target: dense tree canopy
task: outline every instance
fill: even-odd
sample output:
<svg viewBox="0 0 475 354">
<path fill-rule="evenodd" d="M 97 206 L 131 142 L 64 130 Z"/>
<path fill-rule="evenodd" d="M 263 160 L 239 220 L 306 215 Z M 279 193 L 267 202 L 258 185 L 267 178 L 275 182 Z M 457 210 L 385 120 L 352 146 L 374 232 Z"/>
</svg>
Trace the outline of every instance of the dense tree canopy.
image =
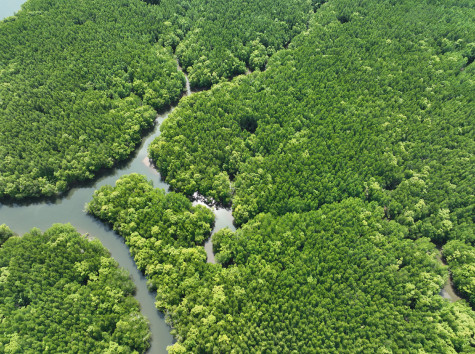
<svg viewBox="0 0 475 354">
<path fill-rule="evenodd" d="M 89 241 L 78 233 L 72 226 L 56 224 L 44 233 L 37 229 L 33 229 L 22 237 L 10 237 L 0 248 L 0 353 L 76 353 L 80 352 L 97 353 L 130 353 L 145 352 L 149 345 L 150 333 L 146 319 L 140 314 L 138 302 L 132 297 L 134 286 L 127 273 L 118 266 L 98 240 Z M 0 235 L 4 234 L 6 228 L 3 224 L 0 228 Z"/>
<path fill-rule="evenodd" d="M 135 211 L 136 205 L 145 205 L 147 215 L 163 214 L 161 203 L 150 203 L 157 193 L 141 178 L 130 176 L 119 180 L 115 188 L 107 187 L 97 192 L 88 207 L 91 212 L 114 225 L 129 243 L 139 265 L 145 271 L 153 288 L 157 289 L 157 307 L 167 313 L 178 341 L 170 349 L 170 353 L 191 352 L 250 352 L 255 351 L 312 353 L 350 350 L 355 351 L 388 352 L 396 350 L 438 352 L 468 351 L 474 345 L 475 315 L 464 302 L 450 304 L 438 295 L 447 275 L 445 268 L 434 258 L 438 252 L 426 237 L 415 241 L 405 238 L 408 229 L 394 221 L 383 220 L 384 210 L 375 203 L 368 204 L 359 199 L 347 199 L 340 203 L 325 205 L 318 211 L 288 214 L 278 218 L 270 214 L 261 214 L 234 233 L 225 228 L 212 236 L 218 264 L 207 264 L 203 249 L 191 243 L 180 247 L 169 241 L 166 232 L 156 233 L 154 224 L 141 228 L 143 217 Z M 124 219 L 130 225 L 137 225 L 137 230 L 124 225 Z"/>
<path fill-rule="evenodd" d="M 9 238 L 12 236 L 16 235 L 15 234 L 7 225 L 3 224 L 1 225 L 0 226 L 0 246 Z"/>
<path fill-rule="evenodd" d="M 29 0 L 19 14 L 0 23 L 0 197 L 22 197 L 57 194 L 65 190 L 71 182 L 92 178 L 99 168 L 112 166 L 113 162 L 127 158 L 141 138 L 141 133 L 154 123 L 155 109 L 163 109 L 180 97 L 184 84 L 184 76 L 177 69 L 171 50 L 156 44 L 157 37 L 164 31 L 160 13 L 139 0 L 64 1 Z"/>
<path fill-rule="evenodd" d="M 238 343 L 243 352 L 255 347 L 279 351 L 274 345 L 288 343 L 284 351 L 335 351 L 357 348 L 374 352 L 387 350 L 470 351 L 473 346 L 473 311 L 461 301 L 448 305 L 435 295 L 440 289 L 440 270 L 426 253 L 432 253 L 434 248 L 427 240 L 442 244 L 452 239 L 443 250 L 452 272 L 454 284 L 473 306 L 472 246 L 475 242 L 473 177 L 475 173 L 474 105 L 475 9 L 466 1 L 327 1 L 311 19 L 308 30 L 293 39 L 288 50 L 276 52 L 267 65 L 267 70 L 221 84 L 183 100 L 161 128 L 162 133 L 149 148 L 150 156 L 172 188 L 190 195 L 196 190 L 211 200 L 232 205 L 235 221 L 244 227 L 235 234 L 225 230 L 215 235 L 216 258 L 228 268 L 214 272 L 233 272 L 231 283 L 247 290 L 248 284 L 256 284 L 240 304 L 234 289 L 214 274 L 209 279 L 200 273 L 194 278 L 203 280 L 199 287 L 214 290 L 198 299 L 196 293 L 181 291 L 182 297 L 165 296 L 157 303 L 170 312 L 180 340 L 174 348 L 177 352 L 198 348 L 206 352 L 218 347 L 224 352 L 228 343 Z M 286 252 L 292 252 L 299 244 L 294 237 L 286 244 L 287 232 L 277 232 L 279 223 L 288 223 L 291 230 L 306 218 L 338 206 L 347 211 L 314 222 L 318 225 L 302 232 L 305 242 L 313 238 L 309 235 L 324 225 L 328 227 L 305 257 L 302 250 L 289 263 L 281 264 Z M 360 312 L 358 302 L 364 295 L 345 298 L 359 289 L 364 278 L 353 267 L 364 269 L 367 261 L 374 260 L 371 250 L 375 241 L 373 230 L 384 236 L 384 245 L 377 254 L 395 258 L 380 268 L 372 268 L 374 287 L 364 288 L 380 297 L 372 297 Z M 371 202 L 369 209 L 384 218 L 354 238 L 340 230 L 354 210 L 369 207 L 350 198 Z M 323 306 L 327 310 L 314 318 L 327 318 L 320 327 L 310 325 L 309 316 Z M 313 292 L 305 281 L 321 283 L 324 290 Z M 317 271 L 338 263 L 335 273 Z M 272 274 L 273 287 L 266 289 L 267 274 Z M 278 335 L 278 329 L 287 318 L 290 325 Z M 340 258 L 340 243 L 351 242 Z M 215 340 L 210 346 L 200 340 L 203 336 Z M 283 280 L 295 263 L 298 270 Z M 403 282 L 405 291 L 398 292 L 397 280 Z M 409 272 L 405 281 L 398 267 Z M 393 264 L 397 282 L 390 280 Z M 301 331 L 297 330 L 303 316 L 306 321 Z M 216 291 L 224 302 L 216 305 Z M 311 328 L 307 342 L 302 333 Z M 419 338 L 412 336 L 421 329 L 424 334 Z M 304 257 L 307 267 L 297 260 Z M 403 255 L 400 246 L 410 252 Z"/>
<path fill-rule="evenodd" d="M 224 2 L 195 0 L 191 1 L 167 0 L 147 3 L 139 0 L 112 0 L 65 1 L 29 0 L 18 14 L 0 22 L 0 197 L 19 198 L 35 196 L 51 196 L 65 191 L 71 183 L 92 178 L 100 168 L 110 167 L 117 161 L 126 159 L 139 141 L 142 133 L 153 124 L 155 111 L 164 109 L 180 98 L 184 85 L 184 76 L 177 69 L 174 51 L 190 75 L 191 85 L 206 87 L 237 74 L 245 73 L 247 64 L 253 69 L 264 68 L 269 56 L 289 42 L 291 38 L 305 29 L 311 9 L 310 0 L 288 0 L 252 2 L 237 0 Z"/>
<path fill-rule="evenodd" d="M 475 11 L 467 1 L 372 1 L 358 2 L 342 0 L 326 2 L 312 18 L 309 29 L 294 39 L 288 50 L 280 51 L 272 57 L 265 72 L 237 78 L 233 82 L 219 84 L 209 91 L 198 93 L 182 101 L 161 128 L 162 134 L 150 147 L 150 155 L 171 187 L 190 195 L 195 191 L 226 204 L 230 202 L 232 193 L 234 216 L 239 225 L 261 212 L 277 214 L 314 210 L 325 204 L 353 196 L 377 201 L 386 209 L 386 216 L 410 227 L 411 237 L 425 236 L 441 243 L 452 238 L 475 241 L 473 222 L 474 191 L 471 176 L 475 175 L 473 122 L 474 97 L 473 64 L 468 65 L 475 46 Z"/>
<path fill-rule="evenodd" d="M 253 1 L 231 0 L 226 1 L 218 0 L 207 1 L 197 0 L 180 1 L 168 0 L 168 3 L 177 3 L 176 12 L 171 22 L 175 27 L 178 42 L 178 38 L 182 39 L 176 47 L 176 54 L 184 68 L 188 72 L 192 87 L 208 87 L 234 75 L 246 73 L 246 66 L 253 70 L 263 70 L 269 57 L 290 42 L 291 38 L 306 29 L 308 19 L 312 9 L 310 1 L 306 0 L 269 0 Z M 163 0 L 162 6 L 166 5 Z"/>
<path fill-rule="evenodd" d="M 147 181 L 145 177 L 137 174 L 122 176 L 116 183 L 116 187 L 104 186 L 95 192 L 92 200 L 86 207 L 87 212 L 112 225 L 115 230 L 124 237 L 126 242 L 135 258 L 138 268 L 144 271 L 146 267 L 154 264 L 148 250 L 143 249 L 144 244 L 154 247 L 163 247 L 178 251 L 185 247 L 193 247 L 203 244 L 205 240 L 209 238 L 214 220 L 214 215 L 208 208 L 201 205 L 194 206 L 183 194 L 171 193 L 166 194 L 163 189 L 154 189 L 151 183 Z M 206 255 L 202 247 L 198 255 L 206 260 Z"/>
<path fill-rule="evenodd" d="M 124 238 L 140 270 L 148 277 L 150 288 L 157 291 L 156 306 L 167 315 L 177 342 L 169 348 L 171 353 L 272 352 L 471 352 L 475 346 L 475 314 L 464 300 L 451 304 L 438 295 L 449 274 L 435 259 L 435 243 L 441 245 L 458 291 L 474 306 L 474 205 L 475 145 L 474 132 L 475 10 L 471 0 L 279 0 L 275 1 L 127 0 L 50 1 L 29 0 L 20 14 L 0 23 L 0 198 L 54 195 L 76 181 L 91 178 L 98 170 L 128 156 L 144 131 L 153 124 L 155 113 L 179 99 L 184 86 L 184 75 L 176 70 L 176 57 L 188 73 L 192 86 L 213 88 L 185 98 L 161 126 L 162 135 L 149 147 L 149 154 L 173 192 L 168 194 L 134 173 L 96 191 L 86 211 L 112 226 Z M 99 243 L 84 240 L 69 226 L 56 226 L 43 234 L 37 230 L 19 239 L 3 224 L 0 230 L 0 352 L 30 347 L 37 351 L 145 351 L 149 333 L 131 295 L 133 287 Z M 218 264 L 207 264 L 203 243 L 210 234 L 215 217 L 207 207 L 193 206 L 188 198 L 195 193 L 232 208 L 238 231 L 222 230 L 212 237 Z M 256 70 L 230 81 L 226 79 L 250 70 Z"/>
</svg>

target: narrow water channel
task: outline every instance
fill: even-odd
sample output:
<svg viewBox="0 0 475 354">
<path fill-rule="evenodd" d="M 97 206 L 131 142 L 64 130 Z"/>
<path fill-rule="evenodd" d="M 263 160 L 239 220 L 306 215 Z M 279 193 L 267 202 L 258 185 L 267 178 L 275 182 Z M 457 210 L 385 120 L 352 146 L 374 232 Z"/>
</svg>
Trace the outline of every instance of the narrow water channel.
<svg viewBox="0 0 475 354">
<path fill-rule="evenodd" d="M 233 223 L 232 210 L 230 209 L 219 208 L 212 206 L 214 207 L 209 208 L 214 212 L 215 216 L 215 224 L 211 235 L 224 228 L 228 228 L 233 231 L 237 231 Z M 207 263 L 216 263 L 215 257 L 214 255 L 212 242 L 211 237 L 205 242 L 204 246 L 207 256 Z M 200 201 L 194 201 L 192 205 L 202 204 L 200 205 L 208 206 L 204 202 Z"/>
<path fill-rule="evenodd" d="M 152 337 L 151 347 L 148 353 L 166 353 L 166 347 L 174 342 L 170 332 L 170 328 L 165 322 L 163 314 L 159 313 L 155 307 L 155 294 L 148 291 L 146 284 L 146 279 L 137 268 L 122 237 L 118 235 L 110 228 L 84 212 L 85 204 L 91 200 L 94 191 L 105 185 L 114 185 L 117 179 L 124 175 L 132 173 L 144 174 L 148 179 L 153 181 L 154 187 L 169 191 L 169 187 L 165 182 L 161 181 L 159 173 L 150 165 L 147 154 L 148 145 L 160 134 L 159 126 L 168 116 L 173 108 L 158 116 L 153 130 L 144 138 L 134 154 L 128 161 L 107 172 L 89 184 L 71 190 L 64 197 L 51 201 L 38 201 L 30 203 L 14 204 L 0 204 L 0 224 L 4 223 L 18 234 L 24 234 L 32 228 L 37 227 L 44 231 L 56 223 L 70 223 L 82 234 L 87 233 L 91 236 L 100 240 L 120 266 L 128 271 L 137 289 L 135 297 L 141 305 L 141 312 L 149 320 Z M 225 227 L 229 227 L 234 230 L 232 215 L 230 210 L 213 208 L 216 215 L 215 231 Z M 215 262 L 211 244 L 208 240 L 206 247 L 209 262 Z M 191 94 L 187 77 L 187 94 Z"/>
<path fill-rule="evenodd" d="M 155 294 L 148 291 L 146 284 L 146 279 L 137 268 L 122 238 L 107 226 L 84 212 L 84 207 L 91 199 L 94 191 L 105 185 L 114 185 L 117 179 L 124 175 L 132 173 L 144 174 L 148 179 L 153 181 L 154 187 L 169 190 L 169 185 L 161 181 L 159 173 L 152 167 L 148 159 L 147 150 L 149 145 L 160 133 L 160 125 L 168 116 L 174 108 L 171 109 L 157 116 L 155 127 L 144 139 L 131 158 L 117 167 L 108 171 L 92 182 L 83 186 L 72 189 L 64 197 L 51 201 L 38 201 L 30 203 L 14 204 L 0 204 L 0 224 L 6 224 L 17 233 L 23 234 L 32 228 L 37 227 L 44 231 L 56 223 L 71 223 L 80 233 L 89 235 L 100 240 L 120 266 L 129 272 L 137 290 L 135 297 L 140 304 L 142 314 L 149 320 L 152 337 L 151 347 L 148 353 L 166 353 L 166 347 L 174 342 L 170 332 L 170 328 L 165 322 L 163 314 L 157 311 L 154 304 L 155 300 Z M 234 231 L 233 218 L 230 210 L 212 207 L 216 217 L 214 232 L 226 227 Z M 18 11 L 25 0 L 0 0 L 0 20 L 13 15 Z M 456 301 L 460 299 L 456 294 L 449 279 L 439 294 L 451 301 Z M 215 263 L 211 240 L 210 238 L 204 245 L 207 255 L 207 262 Z M 188 78 L 186 78 L 186 95 L 191 94 Z M 252 73 L 247 69 L 246 74 Z M 202 202 L 193 202 L 197 204 Z"/>
</svg>

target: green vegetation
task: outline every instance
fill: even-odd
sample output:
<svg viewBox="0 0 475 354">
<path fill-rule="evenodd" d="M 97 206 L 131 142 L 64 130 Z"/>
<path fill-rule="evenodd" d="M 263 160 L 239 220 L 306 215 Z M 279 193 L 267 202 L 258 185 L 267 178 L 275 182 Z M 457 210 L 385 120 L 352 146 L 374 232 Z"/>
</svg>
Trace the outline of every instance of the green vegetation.
<svg viewBox="0 0 475 354">
<path fill-rule="evenodd" d="M 177 10 L 171 22 L 176 28 L 177 41 L 181 39 L 176 48 L 176 54 L 184 68 L 189 74 L 190 83 L 192 87 L 208 87 L 232 76 L 246 73 L 246 66 L 253 70 L 260 70 L 264 69 L 269 57 L 290 42 L 291 38 L 305 30 L 312 7 L 310 1 L 304 0 L 277 0 L 245 1 L 240 0 L 220 1 L 212 1 L 192 0 L 190 1 L 167 1 L 177 4 Z"/>
<path fill-rule="evenodd" d="M 475 242 L 473 219 L 474 191 L 470 176 L 475 175 L 473 120 L 474 65 L 468 65 L 475 51 L 475 11 L 468 1 L 366 1 L 362 3 L 343 0 L 324 3 L 311 20 L 309 29 L 294 39 L 288 50 L 280 51 L 272 57 L 265 72 L 237 78 L 232 82 L 217 85 L 209 91 L 197 93 L 184 100 L 161 127 L 162 135 L 149 147 L 150 155 L 172 188 L 191 195 L 195 190 L 227 205 L 232 200 L 235 219 L 238 224 L 245 223 L 261 212 L 270 212 L 277 215 L 314 210 L 325 204 L 353 197 L 377 201 L 386 210 L 386 217 L 396 220 L 410 228 L 410 237 L 428 237 L 440 243 L 453 238 Z"/>
<path fill-rule="evenodd" d="M 3 224 L 1 225 L 0 226 L 0 246 L 7 241 L 10 237 L 15 235 L 15 234 L 9 227 L 4 224 Z"/>
<path fill-rule="evenodd" d="M 0 198 L 20 198 L 55 195 L 63 192 L 73 183 L 93 178 L 98 171 L 128 157 L 139 141 L 144 130 L 152 126 L 156 110 L 162 110 L 180 98 L 185 82 L 183 73 L 178 72 L 174 51 L 188 72 L 193 86 L 206 87 L 246 71 L 246 64 L 253 69 L 263 68 L 271 54 L 282 47 L 305 28 L 312 7 L 308 0 L 246 2 L 239 0 L 219 2 L 164 0 L 158 5 L 151 5 L 139 0 L 94 0 L 77 2 L 41 0 L 29 0 L 18 15 L 0 22 Z"/>
<path fill-rule="evenodd" d="M 447 262 L 452 274 L 452 279 L 455 287 L 460 294 L 467 298 L 473 308 L 475 308 L 475 247 L 458 240 L 454 240 L 447 243 L 443 248 L 443 255 Z"/>
<path fill-rule="evenodd" d="M 146 320 L 139 312 L 139 305 L 132 295 L 135 289 L 127 273 L 117 267 L 116 263 L 98 240 L 89 241 L 76 232 L 72 226 L 56 224 L 44 233 L 37 229 L 33 229 L 22 237 L 10 237 L 0 248 L 0 353 L 76 353 L 80 352 L 97 353 L 130 353 L 145 352 L 149 345 L 150 334 Z M 12 234 L 2 224 L 0 234 Z"/>
<path fill-rule="evenodd" d="M 450 305 L 436 296 L 442 285 L 441 271 L 434 263 L 431 240 L 441 245 L 450 240 L 461 240 L 444 248 L 457 288 L 473 302 L 472 247 L 475 243 L 474 204 L 475 147 L 473 114 L 474 106 L 475 10 L 469 1 L 355 1 L 343 0 L 325 2 L 311 19 L 309 28 L 294 39 L 287 50 L 277 52 L 269 61 L 265 72 L 240 77 L 184 99 L 161 127 L 162 134 L 149 146 L 149 154 L 172 189 L 191 195 L 195 191 L 225 205 L 232 204 L 236 224 L 244 226 L 234 234 L 226 230 L 215 235 L 216 259 L 228 268 L 203 279 L 197 291 L 207 294 L 201 297 L 181 290 L 182 300 L 158 301 L 159 306 L 169 311 L 179 339 L 174 349 L 211 351 L 215 346 L 226 352 L 228 340 L 245 352 L 251 349 L 301 352 L 359 350 L 377 351 L 418 350 L 441 352 L 473 350 L 473 311 L 461 301 Z M 351 225 L 349 215 L 358 216 L 363 208 L 379 215 L 369 229 L 341 231 L 339 225 Z M 302 250 L 292 231 L 309 218 L 317 225 L 301 230 Z M 233 277 L 229 284 L 224 280 L 228 271 Z M 201 338 L 213 338 L 208 348 Z M 329 217 L 325 211 L 342 209 Z M 316 247 L 304 251 L 308 241 Z M 374 266 L 358 275 L 369 263 Z M 319 220 L 318 212 L 330 219 Z M 375 278 L 364 280 L 370 272 Z M 456 244 L 460 253 L 452 251 Z M 245 294 L 242 302 L 237 294 Z M 315 290 L 308 285 L 315 281 Z"/>
<path fill-rule="evenodd" d="M 438 352 L 470 351 L 475 332 L 475 315 L 465 303 L 450 304 L 437 295 L 448 273 L 433 257 L 438 252 L 426 237 L 415 241 L 405 238 L 408 229 L 396 222 L 383 220 L 384 210 L 375 203 L 366 203 L 358 199 L 347 199 L 341 203 L 325 205 L 319 210 L 306 213 L 292 213 L 277 218 L 270 214 L 261 214 L 234 233 L 225 228 L 213 236 L 216 258 L 221 264 L 207 264 L 203 249 L 192 243 L 188 246 L 176 247 L 165 232 L 154 232 L 154 223 L 135 231 L 129 225 L 142 225 L 143 218 L 137 211 L 136 205 L 148 205 L 145 209 L 148 215 L 164 214 L 162 203 L 150 203 L 158 192 L 136 175 L 119 179 L 116 188 L 104 187 L 96 193 L 88 208 L 91 212 L 112 224 L 127 241 L 153 287 L 157 289 L 157 307 L 167 313 L 178 341 L 169 349 L 171 353 L 190 352 L 242 352 L 257 351 L 306 353 L 350 350 L 380 352 L 396 350 Z"/>
<path fill-rule="evenodd" d="M 155 43 L 163 27 L 160 13 L 139 0 L 122 0 L 116 1 L 98 0 L 84 2 L 29 0 L 18 15 L 0 23 L 0 197 L 20 198 L 34 196 L 48 196 L 63 192 L 72 182 L 90 179 L 101 167 L 111 167 L 116 161 L 126 159 L 140 141 L 142 132 L 153 125 L 156 110 L 165 108 L 180 97 L 184 84 L 184 75 L 177 71 L 172 52 Z"/>
<path fill-rule="evenodd" d="M 147 273 L 149 268 L 153 268 L 156 264 L 154 252 L 160 250 L 159 254 L 163 251 L 163 258 L 168 253 L 173 254 L 177 257 L 185 257 L 191 253 L 196 257 L 206 261 L 206 254 L 203 247 L 196 247 L 209 238 L 214 220 L 214 214 L 207 208 L 200 205 L 194 206 L 183 194 L 171 193 L 165 194 L 165 190 L 153 188 L 151 183 L 147 181 L 145 177 L 137 174 L 131 174 L 120 178 L 116 183 L 116 187 L 104 186 L 94 193 L 93 199 L 86 207 L 87 212 L 110 224 L 119 234 L 123 236 L 139 269 Z M 179 269 L 167 269 L 171 272 L 180 271 Z"/>
<path fill-rule="evenodd" d="M 30 0 L 19 15 L 0 23 L 0 199 L 56 194 L 130 154 L 144 130 L 152 125 L 155 113 L 179 99 L 184 85 L 184 74 L 177 72 L 175 54 L 194 87 L 214 87 L 186 98 L 161 126 L 162 134 L 150 145 L 148 153 L 171 188 L 186 195 L 155 189 L 145 178 L 134 173 L 96 191 L 86 211 L 109 224 L 124 238 L 140 270 L 148 277 L 150 289 L 157 291 L 156 306 L 166 314 L 178 342 L 169 348 L 171 353 L 246 352 L 472 352 L 475 345 L 475 314 L 465 301 L 449 303 L 438 294 L 448 276 L 447 269 L 435 260 L 435 243 L 442 246 L 457 289 L 474 307 L 474 209 L 475 141 L 474 136 L 475 10 L 471 0 L 284 0 L 255 2 L 204 0 L 92 0 L 85 2 Z M 5 294 L 0 301 L 0 352 L 29 347 L 39 350 L 75 351 L 79 349 L 115 352 L 147 349 L 148 331 L 131 296 L 132 286 L 99 244 L 81 239 L 70 226 L 55 226 L 44 234 L 36 230 L 19 239 L 3 224 L 0 228 L 0 288 Z M 212 237 L 218 264 L 207 264 L 203 244 L 210 234 L 214 218 L 209 208 L 193 206 L 188 197 L 197 192 L 217 203 L 232 206 L 238 231 L 222 230 Z M 232 76 L 246 72 L 246 66 L 256 72 L 227 81 Z M 47 285 L 48 297 L 40 296 Z"/>
</svg>

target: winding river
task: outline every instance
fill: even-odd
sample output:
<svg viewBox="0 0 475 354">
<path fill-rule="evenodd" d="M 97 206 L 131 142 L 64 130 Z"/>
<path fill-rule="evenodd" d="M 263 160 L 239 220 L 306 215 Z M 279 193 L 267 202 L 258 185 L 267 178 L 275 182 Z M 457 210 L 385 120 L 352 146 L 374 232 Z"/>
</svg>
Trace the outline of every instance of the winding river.
<svg viewBox="0 0 475 354">
<path fill-rule="evenodd" d="M 11 229 L 20 234 L 27 232 L 33 227 L 37 227 L 44 231 L 55 223 L 71 223 L 80 233 L 89 235 L 100 240 L 120 266 L 129 272 L 137 290 L 135 297 L 140 302 L 142 314 L 149 319 L 152 336 L 152 341 L 149 353 L 166 353 L 166 347 L 174 342 L 170 332 L 170 328 L 165 322 L 163 314 L 157 311 L 154 304 L 155 294 L 149 291 L 146 284 L 146 279 L 137 268 L 123 239 L 109 227 L 84 212 L 85 204 L 91 200 L 94 191 L 104 185 L 114 185 L 116 180 L 125 174 L 138 173 L 145 175 L 148 179 L 153 181 L 154 187 L 169 191 L 169 187 L 165 182 L 161 181 L 159 173 L 151 166 L 147 156 L 147 149 L 152 140 L 160 135 L 159 126 L 174 108 L 171 109 L 157 116 L 156 123 L 153 130 L 143 139 L 141 144 L 130 159 L 105 173 L 90 183 L 83 186 L 71 189 L 64 197 L 53 200 L 18 204 L 0 204 L 0 224 L 6 223 Z M 235 230 L 230 210 L 213 208 L 216 218 L 214 232 L 225 227 Z M 214 257 L 210 240 L 205 245 L 208 261 L 214 263 Z M 186 95 L 191 94 L 189 83 L 187 77 Z"/>
<path fill-rule="evenodd" d="M 138 173 L 145 175 L 148 179 L 153 181 L 155 187 L 169 191 L 169 186 L 161 180 L 158 172 L 153 168 L 148 159 L 147 149 L 152 140 L 160 135 L 160 125 L 168 116 L 174 108 L 171 109 L 157 116 L 156 123 L 153 130 L 146 136 L 131 158 L 103 174 L 98 178 L 88 184 L 70 190 L 64 197 L 53 200 L 18 204 L 0 204 L 0 224 L 6 223 L 11 229 L 20 234 L 27 232 L 33 227 L 37 227 L 44 231 L 55 223 L 70 223 L 82 234 L 87 234 L 100 240 L 120 266 L 129 272 L 137 290 L 135 297 L 140 304 L 142 313 L 149 320 L 152 337 L 151 347 L 148 353 L 166 353 L 166 347 L 174 342 L 170 332 L 170 328 L 165 322 L 163 314 L 157 311 L 154 304 L 155 294 L 148 291 L 145 278 L 137 268 L 122 238 L 110 228 L 84 212 L 84 205 L 91 200 L 94 191 L 104 185 L 114 185 L 116 180 L 125 174 Z M 225 209 L 213 208 L 216 218 L 214 232 L 227 226 L 234 231 L 233 220 L 230 210 Z M 26 0 L 1 0 L 0 13 L 0 20 L 12 15 L 20 9 L 21 5 Z M 460 298 L 455 294 L 450 279 L 439 294 L 451 301 L 456 301 Z M 207 255 L 207 262 L 215 263 L 211 242 L 209 239 L 204 245 Z M 187 77 L 186 94 L 192 94 Z"/>
<path fill-rule="evenodd" d="M 155 293 L 149 292 L 146 283 L 146 279 L 136 266 L 123 239 L 109 227 L 84 212 L 84 207 L 91 199 L 94 191 L 104 185 L 114 185 L 116 180 L 122 176 L 132 173 L 139 173 L 145 175 L 148 179 L 153 181 L 155 187 L 169 191 L 169 187 L 165 182 L 161 181 L 159 173 L 152 167 L 148 159 L 147 150 L 149 145 L 160 133 L 159 126 L 174 108 L 171 109 L 157 116 L 156 123 L 153 129 L 143 139 L 140 145 L 129 159 L 115 168 L 109 170 L 93 181 L 80 187 L 71 189 L 64 197 L 53 200 L 26 203 L 0 204 L 0 224 L 5 223 L 18 234 L 23 234 L 36 227 L 44 231 L 56 223 L 71 223 L 80 233 L 89 235 L 100 240 L 120 266 L 128 271 L 136 287 L 135 297 L 140 304 L 142 314 L 149 320 L 152 337 L 149 353 L 167 353 L 166 347 L 174 342 L 170 332 L 170 327 L 165 323 L 164 315 L 155 308 Z M 214 232 L 226 226 L 235 231 L 231 211 L 226 209 L 212 208 L 216 216 Z M 0 20 L 13 15 L 20 9 L 25 0 L 1 0 L 0 9 Z M 208 262 L 215 263 L 211 241 L 207 240 L 205 246 Z M 188 78 L 186 78 L 186 95 L 191 94 Z"/>
</svg>

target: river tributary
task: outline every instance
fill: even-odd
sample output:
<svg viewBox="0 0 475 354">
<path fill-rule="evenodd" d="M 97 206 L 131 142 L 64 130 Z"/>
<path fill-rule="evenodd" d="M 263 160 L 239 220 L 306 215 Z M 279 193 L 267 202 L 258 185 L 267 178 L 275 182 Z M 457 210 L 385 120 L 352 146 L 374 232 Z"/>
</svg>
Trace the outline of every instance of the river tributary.
<svg viewBox="0 0 475 354">
<path fill-rule="evenodd" d="M 40 201 L 24 204 L 0 204 L 0 224 L 6 223 L 11 229 L 20 234 L 27 232 L 33 227 L 37 227 L 44 231 L 55 223 L 70 223 L 82 234 L 87 234 L 100 240 L 120 266 L 129 272 L 137 290 L 135 297 L 140 303 L 142 313 L 149 321 L 152 334 L 152 343 L 149 353 L 166 353 L 166 347 L 174 342 L 170 332 L 170 327 L 165 323 L 164 316 L 156 310 L 154 303 L 155 299 L 155 294 L 148 291 L 146 284 L 146 279 L 137 268 L 122 238 L 107 226 L 84 212 L 84 207 L 91 199 L 94 191 L 104 185 L 114 185 L 116 180 L 125 174 L 138 173 L 145 175 L 148 179 L 153 181 L 154 187 L 169 190 L 169 186 L 165 182 L 161 181 L 159 173 L 152 167 L 148 160 L 147 149 L 149 145 L 160 133 L 159 126 L 174 108 L 157 116 L 155 127 L 148 135 L 144 137 L 141 144 L 130 159 L 116 167 L 107 171 L 92 182 L 86 185 L 72 189 L 64 197 L 51 201 Z M 227 226 L 234 231 L 233 220 L 230 210 L 225 209 L 213 208 L 216 217 L 214 232 Z M 19 10 L 25 0 L 1 0 L 0 11 L 0 20 L 12 15 Z M 439 294 L 451 301 L 456 301 L 460 299 L 455 293 L 449 280 Z M 207 240 L 205 247 L 209 263 L 215 262 L 211 241 Z M 187 95 L 191 94 L 189 82 L 187 77 L 186 91 Z"/>
<path fill-rule="evenodd" d="M 104 185 L 114 185 L 117 179 L 124 175 L 132 173 L 139 173 L 145 175 L 148 179 L 153 181 L 154 187 L 169 190 L 169 186 L 160 179 L 160 175 L 151 165 L 147 156 L 147 149 L 149 145 L 160 133 L 159 126 L 174 108 L 157 116 L 156 123 L 153 130 L 144 138 L 134 154 L 130 159 L 116 167 L 107 171 L 98 178 L 86 185 L 72 189 L 64 197 L 49 201 L 37 201 L 25 204 L 0 204 L 0 224 L 5 223 L 18 234 L 24 234 L 32 228 L 37 227 L 44 231 L 56 223 L 71 223 L 80 233 L 89 235 L 100 240 L 120 266 L 128 271 L 137 289 L 135 297 L 140 302 L 142 314 L 149 319 L 152 336 L 152 344 L 149 353 L 166 353 L 166 347 L 174 342 L 170 332 L 170 328 L 165 322 L 164 317 L 154 306 L 155 294 L 148 291 L 146 284 L 146 279 L 137 268 L 122 237 L 118 236 L 112 229 L 84 212 L 85 204 L 90 201 L 95 190 Z M 216 219 L 214 232 L 224 227 L 229 227 L 235 231 L 231 210 L 214 208 Z M 205 246 L 208 257 L 208 262 L 215 262 L 211 244 L 209 240 Z M 190 94 L 189 83 L 187 78 L 186 94 Z"/>
</svg>

